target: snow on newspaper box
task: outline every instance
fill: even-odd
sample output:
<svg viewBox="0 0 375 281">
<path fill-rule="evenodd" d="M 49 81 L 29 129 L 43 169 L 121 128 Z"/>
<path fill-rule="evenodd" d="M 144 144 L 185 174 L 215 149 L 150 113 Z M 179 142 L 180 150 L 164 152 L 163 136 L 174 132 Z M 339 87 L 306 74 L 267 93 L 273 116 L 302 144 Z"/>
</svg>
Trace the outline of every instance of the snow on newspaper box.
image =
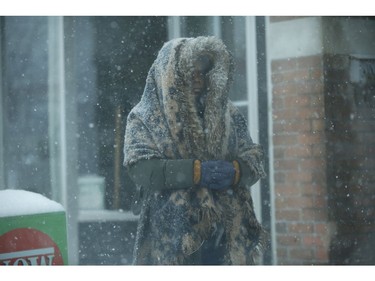
<svg viewBox="0 0 375 281">
<path fill-rule="evenodd" d="M 60 204 L 49 199 L 39 194 L 22 190 L 0 190 L 0 265 L 64 265 L 68 264 L 67 255 L 67 239 L 65 210 Z"/>
</svg>

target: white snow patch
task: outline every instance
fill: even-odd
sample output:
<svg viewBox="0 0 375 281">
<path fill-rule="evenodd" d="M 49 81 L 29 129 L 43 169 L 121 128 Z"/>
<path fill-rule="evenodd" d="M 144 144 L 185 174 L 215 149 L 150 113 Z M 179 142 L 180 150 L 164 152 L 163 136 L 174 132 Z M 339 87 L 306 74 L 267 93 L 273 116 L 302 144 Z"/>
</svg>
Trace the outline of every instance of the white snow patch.
<svg viewBox="0 0 375 281">
<path fill-rule="evenodd" d="M 35 214 L 56 212 L 65 211 L 62 205 L 54 201 L 47 198 L 40 194 L 28 191 L 22 190 L 12 190 L 8 189 L 6 190 L 0 190 L 0 217 L 6 217 Z"/>
</svg>

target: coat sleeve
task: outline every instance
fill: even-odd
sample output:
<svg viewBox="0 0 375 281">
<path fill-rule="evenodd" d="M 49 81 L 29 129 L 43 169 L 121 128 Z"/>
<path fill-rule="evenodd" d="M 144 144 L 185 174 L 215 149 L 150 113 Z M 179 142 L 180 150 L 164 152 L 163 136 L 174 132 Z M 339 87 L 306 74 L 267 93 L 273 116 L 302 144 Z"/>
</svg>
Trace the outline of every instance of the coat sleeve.
<svg viewBox="0 0 375 281">
<path fill-rule="evenodd" d="M 150 191 L 154 191 L 166 189 L 184 189 L 194 187 L 193 164 L 194 160 L 190 159 L 167 159 L 159 149 L 155 142 L 152 134 L 149 129 L 144 123 L 138 114 L 131 112 L 128 117 L 125 135 L 124 148 L 124 165 L 128 170 L 129 175 L 136 185 Z"/>
<path fill-rule="evenodd" d="M 129 174 L 134 183 L 147 189 L 150 191 L 158 191 L 168 189 L 184 189 L 191 188 L 195 185 L 193 180 L 194 160 L 188 159 L 180 159 L 176 160 L 166 159 L 152 159 L 148 160 L 142 160 L 129 167 Z"/>
</svg>

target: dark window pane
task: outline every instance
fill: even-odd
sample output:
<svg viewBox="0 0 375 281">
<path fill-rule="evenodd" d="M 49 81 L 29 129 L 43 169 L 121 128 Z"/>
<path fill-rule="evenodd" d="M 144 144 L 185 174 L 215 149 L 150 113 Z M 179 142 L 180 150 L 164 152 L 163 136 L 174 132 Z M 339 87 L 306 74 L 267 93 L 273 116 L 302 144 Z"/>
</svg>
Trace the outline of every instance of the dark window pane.
<svg viewBox="0 0 375 281">
<path fill-rule="evenodd" d="M 47 41 L 48 30 L 46 17 L 4 17 L 3 22 L 2 38 L 3 42 L 2 52 L 3 58 L 4 104 L 4 119 L 5 153 L 4 157 L 6 182 L 7 188 L 16 188 L 34 191 L 50 196 L 48 137 L 48 53 Z"/>
</svg>

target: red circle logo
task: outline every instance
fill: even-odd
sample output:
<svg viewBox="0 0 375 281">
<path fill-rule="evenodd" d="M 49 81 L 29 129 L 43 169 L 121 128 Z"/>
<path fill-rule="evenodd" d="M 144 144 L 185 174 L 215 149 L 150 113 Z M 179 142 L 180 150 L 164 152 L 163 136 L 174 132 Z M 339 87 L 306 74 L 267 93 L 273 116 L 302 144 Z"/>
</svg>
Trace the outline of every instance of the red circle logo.
<svg viewBox="0 0 375 281">
<path fill-rule="evenodd" d="M 0 265 L 64 265 L 61 253 L 55 242 L 46 234 L 36 229 L 23 228 L 19 228 L 10 231 L 0 236 Z"/>
</svg>

